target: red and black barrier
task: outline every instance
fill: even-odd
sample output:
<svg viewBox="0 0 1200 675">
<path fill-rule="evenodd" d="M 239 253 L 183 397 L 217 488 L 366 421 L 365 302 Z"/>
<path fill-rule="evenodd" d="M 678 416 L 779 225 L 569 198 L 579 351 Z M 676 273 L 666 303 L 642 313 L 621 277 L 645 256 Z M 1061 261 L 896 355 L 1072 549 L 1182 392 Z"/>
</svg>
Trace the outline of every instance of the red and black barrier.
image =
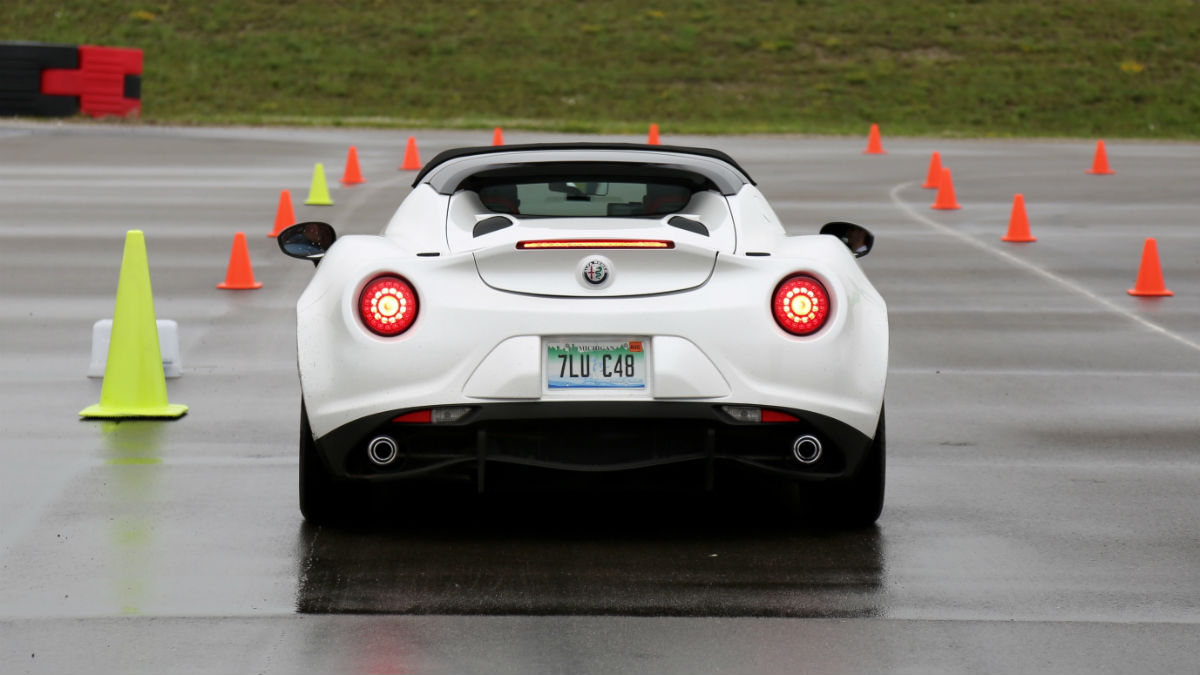
<svg viewBox="0 0 1200 675">
<path fill-rule="evenodd" d="M 0 115 L 19 116 L 70 116 L 81 112 L 94 117 L 140 115 L 140 96 L 143 55 L 140 49 L 49 44 L 28 42 L 0 42 Z"/>
</svg>

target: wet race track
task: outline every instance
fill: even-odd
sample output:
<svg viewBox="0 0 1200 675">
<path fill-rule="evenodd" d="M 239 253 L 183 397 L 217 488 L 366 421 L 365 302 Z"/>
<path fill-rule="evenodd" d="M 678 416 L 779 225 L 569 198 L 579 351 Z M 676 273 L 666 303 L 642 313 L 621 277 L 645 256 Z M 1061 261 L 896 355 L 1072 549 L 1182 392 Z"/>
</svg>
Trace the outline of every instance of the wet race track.
<svg viewBox="0 0 1200 675">
<path fill-rule="evenodd" d="M 1194 672 L 1200 653 L 1200 186 L 1200 146 L 1108 142 L 1113 176 L 1089 176 L 1093 143 L 887 139 L 885 156 L 863 155 L 863 139 L 664 137 L 664 142 L 718 147 L 740 160 L 794 232 L 814 232 L 827 220 L 857 221 L 876 233 L 876 249 L 861 263 L 889 304 L 893 339 L 887 398 L 889 451 L 887 503 L 877 527 L 864 531 L 825 531 L 780 508 L 769 493 L 635 495 L 616 491 L 502 492 L 478 503 L 469 492 L 432 499 L 378 499 L 360 526 L 338 530 L 304 525 L 296 504 L 298 392 L 293 307 L 313 268 L 280 255 L 270 232 L 280 189 L 291 189 L 299 220 L 328 220 L 342 233 L 376 233 L 408 190 L 413 173 L 397 171 L 407 134 L 383 131 L 130 128 L 0 124 L 1 432 L 4 464 L 0 477 L 0 673 L 314 672 Z M 183 377 L 167 381 L 171 401 L 191 408 L 178 422 L 79 422 L 78 410 L 99 400 L 100 380 L 86 378 L 93 321 L 111 316 L 124 236 L 129 228 L 145 231 L 158 318 L 178 321 Z M 366 185 L 333 189 L 334 207 L 302 206 L 314 162 L 323 162 L 333 186 L 349 145 L 358 145 Z M 1145 237 L 1157 238 L 1170 299 L 1130 298 Z M 246 232 L 260 291 L 219 291 L 236 231 Z M 933 150 L 952 168 L 961 211 L 932 211 L 933 191 L 920 189 Z M 1036 244 L 1001 243 L 1016 192 L 1025 195 Z M 421 153 L 490 142 L 487 132 L 422 132 Z M 578 138 L 509 132 L 509 143 Z"/>
</svg>

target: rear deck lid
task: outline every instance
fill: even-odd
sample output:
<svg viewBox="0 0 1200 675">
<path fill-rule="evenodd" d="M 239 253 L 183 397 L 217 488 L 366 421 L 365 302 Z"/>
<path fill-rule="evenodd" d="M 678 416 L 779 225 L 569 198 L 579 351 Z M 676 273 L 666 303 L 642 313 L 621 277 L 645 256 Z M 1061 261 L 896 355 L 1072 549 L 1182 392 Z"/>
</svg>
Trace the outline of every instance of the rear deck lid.
<svg viewBox="0 0 1200 675">
<path fill-rule="evenodd" d="M 542 227 L 514 227 L 488 236 L 503 240 L 474 252 L 477 269 L 482 280 L 491 287 L 509 292 L 560 297 L 610 297 L 658 294 L 687 290 L 704 284 L 712 274 L 718 253 L 702 235 L 675 228 L 663 228 L 654 221 L 634 220 L 625 227 L 614 227 L 614 219 L 605 218 L 600 229 L 585 219 L 574 219 L 570 227 L 563 227 L 561 221 Z"/>
</svg>

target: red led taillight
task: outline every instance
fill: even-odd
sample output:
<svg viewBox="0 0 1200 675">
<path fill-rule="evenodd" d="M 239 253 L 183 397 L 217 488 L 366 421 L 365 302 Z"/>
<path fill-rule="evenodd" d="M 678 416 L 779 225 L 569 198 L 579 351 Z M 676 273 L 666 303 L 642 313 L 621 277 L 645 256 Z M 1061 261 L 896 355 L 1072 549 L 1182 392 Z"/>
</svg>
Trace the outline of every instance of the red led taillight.
<svg viewBox="0 0 1200 675">
<path fill-rule="evenodd" d="M 365 326 L 375 334 L 386 337 L 398 335 L 408 329 L 415 319 L 418 309 L 417 295 L 412 287 L 403 278 L 388 275 L 376 278 L 369 282 L 360 295 L 358 307 L 359 315 Z"/>
<path fill-rule="evenodd" d="M 783 423 L 798 422 L 799 420 L 796 416 L 779 411 L 767 409 L 762 409 L 760 418 L 762 423 Z"/>
<path fill-rule="evenodd" d="M 519 241 L 516 245 L 517 250 L 544 250 L 589 249 L 674 249 L 674 242 L 669 240 L 592 239 L 562 239 L 560 240 L 533 240 Z"/>
<path fill-rule="evenodd" d="M 785 331 L 795 335 L 809 335 L 820 329 L 826 322 L 829 316 L 830 304 L 828 292 L 820 282 L 810 276 L 796 275 L 783 280 L 774 292 L 772 303 L 773 314 L 776 321 Z"/>
<path fill-rule="evenodd" d="M 391 420 L 395 423 L 432 423 L 432 411 L 428 409 L 407 412 Z"/>
</svg>

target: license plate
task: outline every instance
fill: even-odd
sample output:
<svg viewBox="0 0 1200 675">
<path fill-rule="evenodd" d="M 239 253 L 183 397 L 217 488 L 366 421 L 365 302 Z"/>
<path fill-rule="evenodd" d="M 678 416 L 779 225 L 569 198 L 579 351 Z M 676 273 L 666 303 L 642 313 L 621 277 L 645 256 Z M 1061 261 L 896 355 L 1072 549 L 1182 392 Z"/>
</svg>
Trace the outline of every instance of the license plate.
<svg viewBox="0 0 1200 675">
<path fill-rule="evenodd" d="M 628 339 L 583 339 L 546 342 L 546 361 L 547 385 L 549 389 L 645 389 L 647 380 L 646 365 L 646 351 L 647 341 Z"/>
</svg>

